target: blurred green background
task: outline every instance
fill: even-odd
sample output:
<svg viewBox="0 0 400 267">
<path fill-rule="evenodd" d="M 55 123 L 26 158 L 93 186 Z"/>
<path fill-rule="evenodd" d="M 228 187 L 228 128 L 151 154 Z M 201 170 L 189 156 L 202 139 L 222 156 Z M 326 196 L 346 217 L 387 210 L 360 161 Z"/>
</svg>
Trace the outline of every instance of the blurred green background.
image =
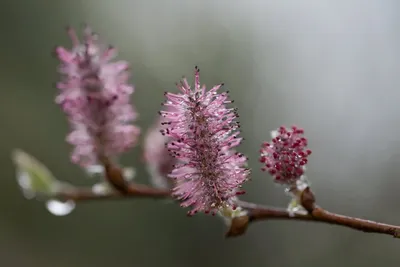
<svg viewBox="0 0 400 267">
<path fill-rule="evenodd" d="M 362 233 L 338 227 L 318 224 L 278 221 L 253 224 L 245 236 L 230 240 L 223 239 L 225 227 L 221 220 L 201 215 L 188 219 L 184 210 L 175 205 L 153 200 L 131 200 L 115 202 L 82 203 L 67 217 L 55 217 L 47 212 L 43 203 L 25 200 L 19 192 L 10 155 L 13 148 L 22 148 L 46 164 L 58 178 L 79 185 L 92 184 L 80 169 L 69 162 L 70 147 L 64 142 L 68 129 L 66 119 L 54 102 L 57 60 L 50 55 L 55 45 L 71 46 L 64 29 L 67 24 L 77 28 L 85 21 L 105 40 L 120 50 L 120 58 L 128 60 L 132 67 L 132 82 L 137 89 L 132 100 L 140 113 L 138 124 L 145 131 L 155 120 L 165 90 L 174 90 L 174 83 L 184 74 L 192 80 L 193 67 L 198 64 L 202 71 L 202 82 L 209 86 L 224 81 L 239 109 L 245 139 L 240 151 L 248 155 L 253 172 L 253 180 L 247 184 L 244 200 L 285 207 L 288 200 L 280 188 L 273 185 L 270 178 L 259 171 L 258 150 L 260 143 L 269 137 L 269 132 L 282 124 L 297 124 L 305 128 L 313 154 L 307 171 L 320 205 L 333 211 L 396 224 L 400 224 L 399 201 L 399 108 L 400 30 L 400 3 L 395 0 L 305 1 L 285 0 L 265 1 L 213 0 L 194 1 L 172 0 L 128 0 L 44 1 L 3 0 L 0 4 L 1 41 L 0 46 L 0 161 L 2 169 L 0 184 L 0 266 L 81 267 L 135 266 L 140 267 L 163 266 L 350 266 L 398 266 L 400 241 L 386 236 Z M 122 159 L 123 164 L 137 168 L 139 182 L 147 183 L 147 173 L 140 160 L 140 145 Z"/>
</svg>

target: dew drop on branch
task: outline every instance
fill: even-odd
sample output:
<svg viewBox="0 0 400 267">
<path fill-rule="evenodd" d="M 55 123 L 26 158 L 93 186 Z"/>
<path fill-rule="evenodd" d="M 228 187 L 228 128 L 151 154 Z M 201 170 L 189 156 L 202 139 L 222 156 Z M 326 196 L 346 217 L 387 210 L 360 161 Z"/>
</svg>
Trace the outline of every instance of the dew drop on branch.
<svg viewBox="0 0 400 267">
<path fill-rule="evenodd" d="M 55 200 L 53 199 L 46 202 L 46 207 L 48 211 L 52 214 L 56 216 L 64 216 L 69 214 L 74 210 L 76 206 L 75 202 L 71 200 L 65 201 Z"/>
</svg>

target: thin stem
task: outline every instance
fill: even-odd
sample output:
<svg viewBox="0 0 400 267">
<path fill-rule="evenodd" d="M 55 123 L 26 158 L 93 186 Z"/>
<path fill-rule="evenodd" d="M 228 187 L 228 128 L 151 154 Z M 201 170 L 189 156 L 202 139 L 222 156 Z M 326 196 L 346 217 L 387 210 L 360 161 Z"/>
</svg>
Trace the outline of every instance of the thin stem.
<svg viewBox="0 0 400 267">
<path fill-rule="evenodd" d="M 338 214 L 327 211 L 316 205 L 310 214 L 298 214 L 300 213 L 291 214 L 285 209 L 261 206 L 256 204 L 242 201 L 238 201 L 237 205 L 248 211 L 248 215 L 240 218 L 235 218 L 232 222 L 231 228 L 226 235 L 229 237 L 234 236 L 238 236 L 244 234 L 248 226 L 257 221 L 278 220 L 303 221 L 316 222 L 342 226 L 361 231 L 371 233 L 376 233 L 390 235 L 400 239 L 400 226 L 386 224 L 382 223 Z M 84 201 L 103 200 L 135 198 L 144 198 L 163 199 L 171 197 L 171 192 L 168 190 L 155 188 L 150 186 L 138 184 L 128 184 L 124 192 L 117 191 L 117 190 L 103 194 L 94 193 L 90 188 L 69 188 L 59 192 L 55 197 L 64 200 Z"/>
<path fill-rule="evenodd" d="M 317 206 L 313 210 L 311 214 L 289 214 L 289 212 L 283 209 L 278 209 L 259 206 L 251 203 L 241 202 L 245 208 L 249 211 L 249 221 L 252 222 L 276 219 L 307 221 L 324 223 L 342 226 L 361 231 L 371 233 L 377 233 L 390 235 L 396 238 L 400 238 L 400 226 L 386 224 L 369 220 L 362 219 L 338 214 L 327 211 Z"/>
<path fill-rule="evenodd" d="M 104 167 L 107 181 L 113 186 L 113 188 L 123 194 L 129 194 L 129 185 L 125 179 L 123 175 L 123 171 L 112 163 L 111 160 L 106 157 L 100 155 L 99 159 L 102 163 Z"/>
<path fill-rule="evenodd" d="M 168 190 L 159 189 L 145 185 L 139 184 L 127 184 L 124 193 L 116 190 L 112 191 L 102 194 L 96 193 L 90 188 L 68 188 L 63 191 L 59 191 L 55 197 L 62 200 L 84 201 L 103 200 L 108 200 L 119 199 L 121 200 L 131 198 L 147 198 L 160 199 L 169 198 L 172 193 Z"/>
</svg>

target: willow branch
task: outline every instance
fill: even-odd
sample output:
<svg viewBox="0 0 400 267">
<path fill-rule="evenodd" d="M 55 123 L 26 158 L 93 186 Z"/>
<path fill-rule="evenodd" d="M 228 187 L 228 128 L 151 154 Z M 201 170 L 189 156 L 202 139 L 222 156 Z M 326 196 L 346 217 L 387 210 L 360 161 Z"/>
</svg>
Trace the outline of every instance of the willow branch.
<svg viewBox="0 0 400 267">
<path fill-rule="evenodd" d="M 386 224 L 374 221 L 357 218 L 338 214 L 327 211 L 318 206 L 314 208 L 311 214 L 297 214 L 291 215 L 285 210 L 281 209 L 277 209 L 259 206 L 250 206 L 249 211 L 249 221 L 252 222 L 276 219 L 307 221 L 325 223 L 333 225 L 337 225 L 369 233 L 376 233 L 390 235 L 396 238 L 400 238 L 400 226 Z"/>
<path fill-rule="evenodd" d="M 123 174 L 122 169 L 117 166 L 110 161 L 111 160 L 106 157 L 102 156 L 98 158 L 102 163 L 104 167 L 105 172 L 105 176 L 110 185 L 116 190 L 123 194 L 129 194 L 130 188 L 128 183 L 124 177 Z"/>
<path fill-rule="evenodd" d="M 93 192 L 92 188 L 67 188 L 58 192 L 54 197 L 63 200 L 72 200 L 77 202 L 82 201 L 105 200 L 113 200 L 119 199 L 121 200 L 129 198 L 144 198 L 161 199 L 168 198 L 172 195 L 169 190 L 160 189 L 140 184 L 126 184 L 123 192 L 118 190 L 114 190 L 104 193 L 97 193 Z"/>
<path fill-rule="evenodd" d="M 338 214 L 327 211 L 318 206 L 313 205 L 310 212 L 307 214 L 296 213 L 292 214 L 285 209 L 267 207 L 252 203 L 240 201 L 236 204 L 247 211 L 247 215 L 239 217 L 233 219 L 230 229 L 226 234 L 227 237 L 231 237 L 243 235 L 246 231 L 248 226 L 255 222 L 273 220 L 305 221 L 310 222 L 315 222 L 341 226 L 369 233 L 376 233 L 389 235 L 400 239 L 400 226 L 392 225 Z M 55 197 L 63 200 L 84 201 L 141 198 L 164 199 L 171 198 L 171 194 L 169 190 L 155 188 L 150 186 L 138 184 L 127 184 L 124 193 L 116 190 L 101 194 L 93 192 L 91 188 L 69 188 L 59 192 Z"/>
</svg>

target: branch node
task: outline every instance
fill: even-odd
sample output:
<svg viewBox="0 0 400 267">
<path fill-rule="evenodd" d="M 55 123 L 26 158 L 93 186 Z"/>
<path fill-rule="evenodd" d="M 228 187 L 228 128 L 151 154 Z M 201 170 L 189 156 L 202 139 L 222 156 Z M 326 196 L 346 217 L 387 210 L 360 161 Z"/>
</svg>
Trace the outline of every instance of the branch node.
<svg viewBox="0 0 400 267">
<path fill-rule="evenodd" d="M 247 215 L 243 215 L 245 216 L 236 217 L 232 218 L 232 220 L 230 228 L 226 234 L 225 235 L 226 239 L 227 238 L 235 237 L 243 235 L 246 231 L 249 223 L 249 216 Z"/>
<path fill-rule="evenodd" d="M 394 238 L 400 238 L 400 229 L 392 228 L 389 230 Z"/>
<path fill-rule="evenodd" d="M 302 191 L 300 197 L 300 201 L 302 206 L 306 209 L 308 213 L 312 215 L 313 212 L 316 206 L 315 203 L 315 196 L 311 190 L 310 187 L 308 187 Z"/>
<path fill-rule="evenodd" d="M 129 186 L 127 182 L 124 177 L 122 169 L 114 165 L 108 158 L 102 156 L 101 161 L 104 167 L 107 180 L 115 189 L 121 193 L 125 194 L 129 193 Z"/>
</svg>

